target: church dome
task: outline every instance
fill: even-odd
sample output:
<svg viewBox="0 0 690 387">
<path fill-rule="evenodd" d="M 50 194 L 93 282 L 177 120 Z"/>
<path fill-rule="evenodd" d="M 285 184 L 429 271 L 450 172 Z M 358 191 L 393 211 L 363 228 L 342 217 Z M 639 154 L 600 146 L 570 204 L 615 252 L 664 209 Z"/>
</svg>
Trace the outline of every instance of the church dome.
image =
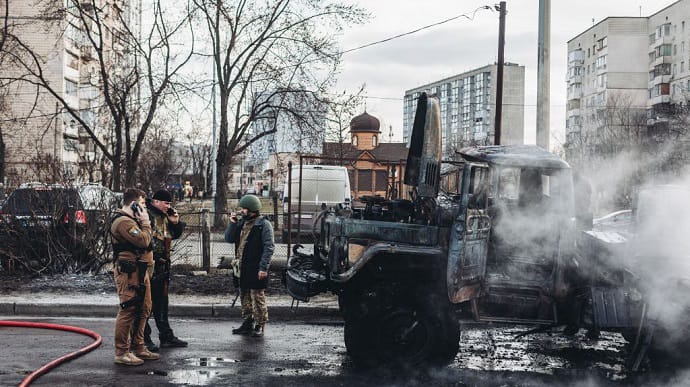
<svg viewBox="0 0 690 387">
<path fill-rule="evenodd" d="M 352 133 L 359 132 L 380 132 L 380 124 L 379 120 L 375 117 L 365 112 L 360 115 L 353 118 L 350 122 L 350 130 Z"/>
</svg>

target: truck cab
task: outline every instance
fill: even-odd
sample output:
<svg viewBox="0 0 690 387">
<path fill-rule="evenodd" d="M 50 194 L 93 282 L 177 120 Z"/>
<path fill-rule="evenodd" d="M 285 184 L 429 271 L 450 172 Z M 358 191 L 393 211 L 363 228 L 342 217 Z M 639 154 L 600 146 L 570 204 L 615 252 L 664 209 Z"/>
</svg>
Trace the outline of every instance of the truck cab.
<svg viewBox="0 0 690 387">
<path fill-rule="evenodd" d="M 290 259 L 286 275 L 287 289 L 293 297 L 305 301 L 319 293 L 329 291 L 337 294 L 345 325 L 345 342 L 348 353 L 355 363 L 366 366 L 382 364 L 395 365 L 448 362 L 454 358 L 459 347 L 460 321 L 469 320 L 551 325 L 568 324 L 577 327 L 584 325 L 592 330 L 630 328 L 635 315 L 622 289 L 593 277 L 579 268 L 575 248 L 576 221 L 573 182 L 570 166 L 558 157 L 536 146 L 484 146 L 461 149 L 455 161 L 441 162 L 441 135 L 438 99 L 422 95 L 418 102 L 404 179 L 411 192 L 412 200 L 364 198 L 365 208 L 335 207 L 319 214 L 321 222 L 313 254 L 298 253 Z M 626 310 L 624 314 L 609 317 L 615 310 Z"/>
</svg>

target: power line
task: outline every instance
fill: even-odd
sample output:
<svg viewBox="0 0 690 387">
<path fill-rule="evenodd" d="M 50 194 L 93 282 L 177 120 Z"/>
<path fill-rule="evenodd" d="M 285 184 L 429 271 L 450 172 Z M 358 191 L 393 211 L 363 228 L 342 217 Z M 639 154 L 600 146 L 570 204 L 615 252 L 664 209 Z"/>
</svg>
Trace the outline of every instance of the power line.
<svg viewBox="0 0 690 387">
<path fill-rule="evenodd" d="M 486 9 L 493 11 L 492 7 L 486 5 L 476 8 L 474 11 L 454 16 L 450 18 L 434 23 L 418 28 L 414 30 L 403 33 L 387 38 L 342 51 L 341 50 L 341 55 L 383 43 L 406 36 L 440 25 L 456 20 L 460 18 L 466 18 L 471 21 L 474 20 L 475 15 L 479 10 Z"/>
</svg>

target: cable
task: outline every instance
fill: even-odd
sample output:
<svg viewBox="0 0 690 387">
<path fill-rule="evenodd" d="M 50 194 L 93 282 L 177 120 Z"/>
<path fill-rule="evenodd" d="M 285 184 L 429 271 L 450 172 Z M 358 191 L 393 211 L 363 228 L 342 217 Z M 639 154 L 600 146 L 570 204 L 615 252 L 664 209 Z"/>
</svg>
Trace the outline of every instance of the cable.
<svg viewBox="0 0 690 387">
<path fill-rule="evenodd" d="M 80 334 L 92 337 L 96 340 L 89 345 L 52 361 L 44 365 L 27 376 L 18 386 L 22 387 L 28 386 L 41 376 L 63 363 L 86 354 L 100 346 L 102 343 L 102 337 L 97 333 L 83 328 L 66 325 L 33 322 L 11 321 L 0 320 L 0 327 L 13 327 L 28 328 L 49 329 L 66 331 Z"/>
<path fill-rule="evenodd" d="M 372 46 L 383 43 L 409 35 L 416 33 L 420 31 L 444 24 L 457 19 L 464 17 L 472 21 L 479 10 L 483 9 L 494 10 L 489 6 L 484 5 L 477 8 L 471 13 L 472 17 L 468 16 L 468 13 L 462 14 L 434 23 L 416 29 L 408 32 L 403 33 L 387 38 L 342 51 L 340 54 L 344 54 L 348 53 Z"/>
</svg>

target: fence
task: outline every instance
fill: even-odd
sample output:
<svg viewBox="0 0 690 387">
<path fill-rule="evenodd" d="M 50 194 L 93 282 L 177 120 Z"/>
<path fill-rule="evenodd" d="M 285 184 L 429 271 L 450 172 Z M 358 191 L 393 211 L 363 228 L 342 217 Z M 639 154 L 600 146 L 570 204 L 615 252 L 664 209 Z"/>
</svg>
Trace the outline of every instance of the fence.
<svg viewBox="0 0 690 387">
<path fill-rule="evenodd" d="M 207 209 L 199 211 L 186 211 L 182 206 L 178 210 L 182 221 L 187 224 L 184 232 L 181 237 L 173 241 L 171 259 L 173 265 L 187 265 L 208 270 L 225 267 L 235 255 L 235 245 L 224 241 L 224 230 L 212 230 L 211 225 L 214 213 Z M 288 253 L 288 245 L 281 243 L 276 243 L 273 259 L 274 263 L 283 264 L 287 261 Z M 276 214 L 268 214 L 269 220 Z M 278 233 L 279 229 L 273 232 Z"/>
</svg>

